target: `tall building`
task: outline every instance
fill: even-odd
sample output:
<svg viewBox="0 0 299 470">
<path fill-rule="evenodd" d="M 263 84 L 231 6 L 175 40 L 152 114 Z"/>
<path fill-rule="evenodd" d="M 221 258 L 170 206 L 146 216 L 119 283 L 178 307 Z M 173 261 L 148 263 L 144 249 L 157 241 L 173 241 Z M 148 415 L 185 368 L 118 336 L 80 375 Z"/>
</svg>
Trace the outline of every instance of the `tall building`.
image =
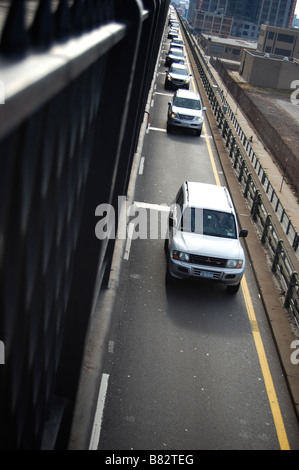
<svg viewBox="0 0 299 470">
<path fill-rule="evenodd" d="M 193 16 L 194 26 L 196 29 L 196 24 L 201 26 L 204 32 L 208 33 L 208 24 L 212 24 L 211 16 L 221 16 L 232 19 L 232 24 L 230 33 L 232 36 L 243 37 L 250 39 L 257 40 L 260 28 L 262 24 L 267 24 L 278 27 L 286 28 L 292 26 L 295 8 L 297 0 L 198 0 L 193 2 L 194 10 Z M 208 13 L 209 23 L 204 19 Z M 200 15 L 200 21 L 196 20 L 196 15 Z"/>
</svg>

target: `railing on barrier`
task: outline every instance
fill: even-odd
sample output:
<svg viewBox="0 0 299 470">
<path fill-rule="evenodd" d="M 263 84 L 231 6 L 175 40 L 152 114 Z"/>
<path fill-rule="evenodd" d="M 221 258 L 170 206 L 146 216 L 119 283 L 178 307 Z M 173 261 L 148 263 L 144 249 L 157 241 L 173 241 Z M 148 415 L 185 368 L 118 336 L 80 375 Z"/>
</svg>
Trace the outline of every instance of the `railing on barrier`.
<svg viewBox="0 0 299 470">
<path fill-rule="evenodd" d="M 115 239 L 98 240 L 95 234 L 95 209 L 101 203 L 115 204 L 119 195 L 126 194 L 130 170 L 144 117 L 145 107 L 168 10 L 169 0 L 73 0 L 0 0 L 0 78 L 4 83 L 4 96 L 0 108 L 0 144 L 1 148 L 0 171 L 0 342 L 5 345 L 5 362 L 0 371 L 0 448 L 7 450 L 67 448 L 87 335 L 96 300 L 107 286 Z M 99 338 L 100 345 L 104 345 L 105 338 Z"/>
<path fill-rule="evenodd" d="M 186 23 L 182 21 L 182 23 L 189 46 L 216 120 L 237 177 L 242 189 L 250 210 L 252 218 L 256 225 L 260 234 L 260 239 L 268 254 L 271 270 L 280 284 L 285 306 L 291 312 L 296 323 L 299 328 L 299 277 L 288 254 L 288 250 L 280 238 L 275 224 L 268 212 L 261 193 L 258 189 L 243 152 L 249 157 L 262 186 L 295 253 L 298 258 L 298 232 L 291 222 L 258 158 L 254 152 L 247 137 L 241 127 L 223 95 L 216 86 L 216 82 L 211 71 L 205 64 L 205 60 L 197 44 Z M 241 144 L 241 149 L 232 128 L 234 128 Z M 228 121 L 226 115 L 230 117 L 231 125 Z M 216 95 L 220 95 L 220 101 Z"/>
</svg>

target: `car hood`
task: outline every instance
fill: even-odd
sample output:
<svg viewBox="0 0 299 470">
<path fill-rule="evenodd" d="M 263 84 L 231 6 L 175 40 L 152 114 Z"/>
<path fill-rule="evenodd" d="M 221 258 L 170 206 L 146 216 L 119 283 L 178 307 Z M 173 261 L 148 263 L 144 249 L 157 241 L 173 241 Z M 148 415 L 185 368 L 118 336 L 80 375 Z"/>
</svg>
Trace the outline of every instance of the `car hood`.
<svg viewBox="0 0 299 470">
<path fill-rule="evenodd" d="M 189 79 L 189 75 L 184 75 L 173 72 L 171 72 L 170 71 L 169 76 L 171 76 L 171 78 L 178 80 L 185 80 L 185 81 Z"/>
<path fill-rule="evenodd" d="M 174 106 L 173 105 L 172 109 L 174 113 L 180 114 L 192 116 L 202 116 L 202 108 L 201 110 L 197 110 L 188 108 L 185 108 Z"/>
<path fill-rule="evenodd" d="M 239 239 L 234 239 L 210 236 L 187 232 L 176 231 L 173 241 L 173 245 L 172 248 L 176 250 L 203 256 L 216 257 L 230 259 L 244 259 L 244 252 Z"/>
</svg>

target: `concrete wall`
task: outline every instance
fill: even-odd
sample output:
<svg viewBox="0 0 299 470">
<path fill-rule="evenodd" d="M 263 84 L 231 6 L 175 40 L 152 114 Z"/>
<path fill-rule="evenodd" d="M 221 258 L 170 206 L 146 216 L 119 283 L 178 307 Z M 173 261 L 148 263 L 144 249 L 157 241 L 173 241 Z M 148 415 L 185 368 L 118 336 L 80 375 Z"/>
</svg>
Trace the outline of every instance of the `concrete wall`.
<svg viewBox="0 0 299 470">
<path fill-rule="evenodd" d="M 291 62 L 273 58 L 267 58 L 261 55 L 252 54 L 250 51 L 245 50 L 240 67 L 240 73 L 245 80 L 250 84 L 255 86 L 278 89 L 290 89 L 291 82 L 299 78 L 299 62 Z"/>
</svg>

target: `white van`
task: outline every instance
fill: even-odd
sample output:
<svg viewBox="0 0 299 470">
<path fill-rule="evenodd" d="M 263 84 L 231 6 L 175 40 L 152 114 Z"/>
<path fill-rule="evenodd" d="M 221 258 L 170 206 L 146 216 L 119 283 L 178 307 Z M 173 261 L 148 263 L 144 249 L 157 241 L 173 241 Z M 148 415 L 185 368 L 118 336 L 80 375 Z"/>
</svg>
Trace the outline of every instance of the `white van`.
<svg viewBox="0 0 299 470">
<path fill-rule="evenodd" d="M 165 241 L 165 248 L 167 255 L 166 281 L 190 278 L 205 279 L 225 283 L 228 292 L 236 293 L 239 289 L 240 284 L 245 268 L 245 256 L 239 237 L 246 237 L 249 231 L 244 229 L 239 232 L 236 214 L 229 192 L 226 187 L 203 183 L 185 181 L 179 190 L 175 199 L 170 208 L 169 221 L 169 236 Z"/>
</svg>

